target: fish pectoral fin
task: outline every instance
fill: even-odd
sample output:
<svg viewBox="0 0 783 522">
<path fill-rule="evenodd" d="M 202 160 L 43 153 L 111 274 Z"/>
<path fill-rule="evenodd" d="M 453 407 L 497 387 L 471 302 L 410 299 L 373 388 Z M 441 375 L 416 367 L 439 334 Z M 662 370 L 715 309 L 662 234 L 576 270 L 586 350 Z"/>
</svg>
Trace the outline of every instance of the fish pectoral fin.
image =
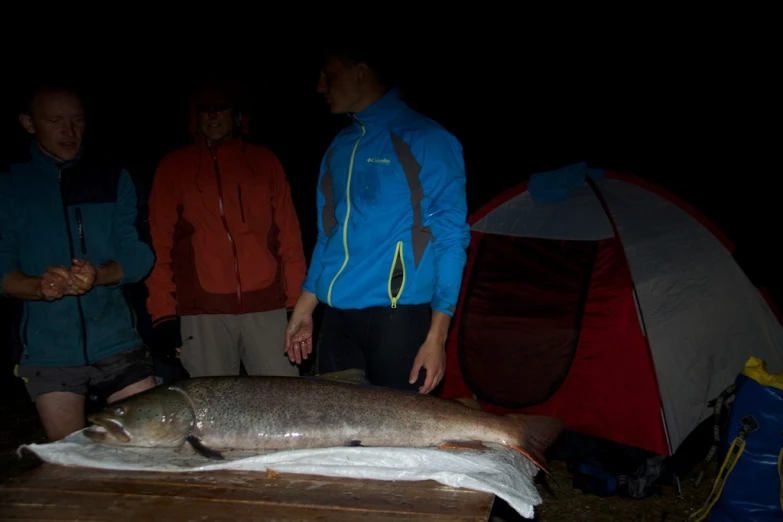
<svg viewBox="0 0 783 522">
<path fill-rule="evenodd" d="M 196 452 L 205 457 L 210 459 L 219 460 L 225 460 L 225 458 L 220 452 L 205 446 L 202 442 L 197 436 L 191 434 L 186 438 L 187 442 L 191 445 Z"/>
<path fill-rule="evenodd" d="M 481 441 L 445 441 L 437 446 L 441 449 L 449 449 L 470 450 L 474 451 L 488 449 Z"/>
<path fill-rule="evenodd" d="M 557 418 L 537 415 L 513 414 L 506 414 L 505 417 L 519 433 L 519 445 L 505 443 L 504 445 L 515 450 L 528 458 L 540 469 L 550 476 L 545 456 L 546 451 L 557 439 L 563 430 L 564 424 L 562 420 Z"/>
<path fill-rule="evenodd" d="M 480 403 L 475 399 L 471 397 L 460 397 L 452 399 L 452 400 L 461 404 L 469 408 L 480 411 L 482 410 Z"/>
<path fill-rule="evenodd" d="M 340 371 L 321 374 L 316 375 L 316 378 L 360 385 L 370 385 L 370 383 L 367 379 L 364 370 L 356 368 L 358 369 L 351 369 Z"/>
</svg>

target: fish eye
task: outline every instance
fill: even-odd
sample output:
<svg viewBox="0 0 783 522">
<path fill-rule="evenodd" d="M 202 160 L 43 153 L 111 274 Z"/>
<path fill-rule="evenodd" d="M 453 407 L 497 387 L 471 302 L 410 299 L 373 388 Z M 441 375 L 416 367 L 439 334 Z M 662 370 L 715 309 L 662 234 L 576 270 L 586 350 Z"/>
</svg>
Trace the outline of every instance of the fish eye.
<svg viewBox="0 0 783 522">
<path fill-rule="evenodd" d="M 120 416 L 124 415 L 125 413 L 125 412 L 124 408 L 120 407 L 116 407 L 114 411 L 114 414 Z"/>
</svg>

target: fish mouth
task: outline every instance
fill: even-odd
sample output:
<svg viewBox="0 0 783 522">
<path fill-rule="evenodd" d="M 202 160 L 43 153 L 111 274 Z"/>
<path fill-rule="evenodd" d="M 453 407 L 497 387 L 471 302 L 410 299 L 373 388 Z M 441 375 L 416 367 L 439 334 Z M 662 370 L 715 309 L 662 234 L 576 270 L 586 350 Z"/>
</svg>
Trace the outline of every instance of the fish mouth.
<svg viewBox="0 0 783 522">
<path fill-rule="evenodd" d="M 84 432 L 85 436 L 89 439 L 95 442 L 105 442 L 116 441 L 124 443 L 130 442 L 132 438 L 130 434 L 119 421 L 113 419 L 90 416 L 87 420 L 94 425 L 88 427 Z"/>
</svg>

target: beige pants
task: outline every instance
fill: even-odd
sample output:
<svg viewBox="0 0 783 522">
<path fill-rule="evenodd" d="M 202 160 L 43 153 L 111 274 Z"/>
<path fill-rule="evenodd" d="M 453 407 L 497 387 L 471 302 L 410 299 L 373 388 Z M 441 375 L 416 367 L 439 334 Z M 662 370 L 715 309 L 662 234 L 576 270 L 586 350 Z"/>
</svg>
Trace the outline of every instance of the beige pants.
<svg viewBox="0 0 783 522">
<path fill-rule="evenodd" d="M 298 367 L 291 363 L 285 355 L 284 348 L 285 331 L 287 324 L 287 315 L 285 309 L 271 311 L 238 315 L 209 314 L 186 316 L 181 317 L 181 332 L 183 344 L 180 356 L 182 364 L 192 377 L 232 375 L 239 375 L 241 361 L 249 375 L 299 376 Z"/>
</svg>

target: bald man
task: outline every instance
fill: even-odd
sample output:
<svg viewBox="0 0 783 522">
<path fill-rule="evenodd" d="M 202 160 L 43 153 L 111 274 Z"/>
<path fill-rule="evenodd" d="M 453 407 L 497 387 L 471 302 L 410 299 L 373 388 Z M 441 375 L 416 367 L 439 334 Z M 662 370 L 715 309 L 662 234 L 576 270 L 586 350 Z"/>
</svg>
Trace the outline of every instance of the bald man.
<svg viewBox="0 0 783 522">
<path fill-rule="evenodd" d="M 19 325 L 16 374 L 24 380 L 50 441 L 59 440 L 85 426 L 85 398 L 88 392 L 110 403 L 155 386 L 151 360 L 136 328 L 134 314 L 123 293 L 123 285 L 140 281 L 150 270 L 155 257 L 150 246 L 140 239 L 136 192 L 127 170 L 87 161 L 81 156 L 85 117 L 81 98 L 71 88 L 47 85 L 35 88 L 18 120 L 31 138 L 28 161 L 12 165 L 8 172 L 0 173 L 0 294 L 21 302 L 22 312 Z"/>
</svg>

